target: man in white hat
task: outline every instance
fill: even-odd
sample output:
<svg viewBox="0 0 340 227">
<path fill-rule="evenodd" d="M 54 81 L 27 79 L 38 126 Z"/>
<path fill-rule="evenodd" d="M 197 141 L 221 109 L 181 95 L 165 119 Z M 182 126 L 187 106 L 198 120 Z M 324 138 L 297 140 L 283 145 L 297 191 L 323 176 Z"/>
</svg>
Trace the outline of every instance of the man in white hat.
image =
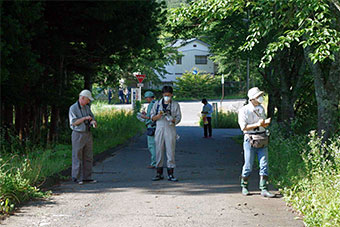
<svg viewBox="0 0 340 227">
<path fill-rule="evenodd" d="M 249 103 L 240 109 L 238 115 L 238 122 L 240 127 L 244 134 L 244 141 L 243 145 L 244 151 L 244 162 L 241 178 L 242 195 L 249 195 L 248 186 L 248 180 L 251 173 L 255 156 L 257 154 L 258 159 L 260 167 L 259 173 L 260 177 L 260 183 L 259 187 L 261 190 L 261 195 L 265 197 L 272 197 L 276 196 L 268 191 L 268 147 L 267 149 L 268 141 L 268 137 L 266 134 L 266 128 L 270 123 L 270 118 L 266 120 L 265 108 L 261 105 L 264 99 L 263 96 L 264 92 L 259 90 L 259 88 L 253 86 L 248 92 Z"/>
<path fill-rule="evenodd" d="M 97 123 L 91 110 L 89 105 L 90 101 L 94 100 L 90 91 L 88 90 L 84 90 L 80 92 L 78 101 L 72 105 L 69 109 L 69 116 L 70 126 L 73 131 L 72 134 L 72 180 L 79 184 L 83 184 L 84 182 L 95 183 L 96 181 L 91 178 L 92 173 L 93 159 L 93 142 L 92 135 L 90 131 L 91 127 L 97 127 Z"/>
</svg>

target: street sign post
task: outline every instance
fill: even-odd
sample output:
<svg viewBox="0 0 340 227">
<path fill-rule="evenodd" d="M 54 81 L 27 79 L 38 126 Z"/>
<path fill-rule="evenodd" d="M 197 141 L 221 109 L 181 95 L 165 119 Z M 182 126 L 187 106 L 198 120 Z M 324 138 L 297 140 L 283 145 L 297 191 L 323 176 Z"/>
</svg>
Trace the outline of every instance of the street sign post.
<svg viewBox="0 0 340 227">
<path fill-rule="evenodd" d="M 224 97 L 224 75 L 223 73 L 221 78 L 222 90 L 222 97 L 220 103 L 220 107 L 222 110 L 222 104 Z"/>
</svg>

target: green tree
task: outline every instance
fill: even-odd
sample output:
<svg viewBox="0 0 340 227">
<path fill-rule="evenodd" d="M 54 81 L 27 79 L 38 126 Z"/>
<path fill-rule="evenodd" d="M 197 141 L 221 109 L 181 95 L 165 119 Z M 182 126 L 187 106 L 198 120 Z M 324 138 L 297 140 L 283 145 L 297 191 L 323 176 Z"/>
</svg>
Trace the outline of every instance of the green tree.
<svg viewBox="0 0 340 227">
<path fill-rule="evenodd" d="M 339 73 L 338 59 L 339 47 L 339 7 L 335 1 L 302 1 L 298 0 L 282 1 L 255 1 L 233 0 L 228 1 L 204 0 L 191 2 L 189 6 L 173 10 L 173 14 L 169 19 L 170 30 L 175 34 L 187 34 L 191 35 L 204 34 L 210 39 L 215 41 L 210 43 L 215 52 L 215 60 L 232 58 L 232 53 L 237 54 L 242 57 L 242 52 L 236 50 L 250 51 L 251 60 L 258 63 L 261 67 L 267 66 L 263 69 L 257 69 L 262 75 L 269 91 L 270 99 L 270 113 L 274 112 L 275 106 L 279 111 L 279 120 L 288 120 L 295 116 L 297 110 L 296 106 L 303 107 L 295 104 L 305 102 L 306 98 L 305 92 L 314 91 L 318 102 L 319 130 L 327 131 L 325 139 L 334 131 L 338 122 L 337 115 L 339 103 L 338 84 L 339 80 L 334 79 Z M 312 80 L 308 75 L 309 71 L 313 73 L 314 87 L 310 86 Z M 249 28 L 239 25 L 242 20 L 248 22 Z M 231 33 L 222 27 L 230 27 Z M 238 40 L 235 32 L 239 35 Z M 222 62 L 225 66 L 226 61 Z"/>
</svg>

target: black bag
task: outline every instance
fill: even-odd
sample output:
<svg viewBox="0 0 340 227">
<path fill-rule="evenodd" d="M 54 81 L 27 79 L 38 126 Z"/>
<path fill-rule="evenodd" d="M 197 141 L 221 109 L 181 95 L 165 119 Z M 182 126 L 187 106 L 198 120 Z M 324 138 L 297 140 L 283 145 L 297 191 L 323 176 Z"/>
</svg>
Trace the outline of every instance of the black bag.
<svg viewBox="0 0 340 227">
<path fill-rule="evenodd" d="M 154 136 L 155 134 L 156 128 L 152 128 L 154 127 L 150 128 L 147 128 L 147 135 L 150 136 Z"/>
<path fill-rule="evenodd" d="M 258 148 L 262 148 L 268 146 L 269 140 L 269 138 L 266 133 L 260 133 L 262 134 L 257 134 L 249 135 L 249 139 L 250 141 L 251 147 Z"/>
</svg>

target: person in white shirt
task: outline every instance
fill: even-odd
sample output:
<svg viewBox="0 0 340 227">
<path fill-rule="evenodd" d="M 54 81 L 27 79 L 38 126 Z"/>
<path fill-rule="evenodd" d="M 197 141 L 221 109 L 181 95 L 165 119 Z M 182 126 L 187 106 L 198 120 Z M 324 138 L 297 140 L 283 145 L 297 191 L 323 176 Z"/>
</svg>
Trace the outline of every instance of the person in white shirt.
<svg viewBox="0 0 340 227">
<path fill-rule="evenodd" d="M 204 120 L 204 138 L 211 138 L 212 136 L 212 126 L 211 122 L 212 118 L 213 108 L 208 102 L 206 98 L 202 99 L 202 103 L 204 104 L 202 111 L 203 118 L 207 118 L 205 119 Z M 208 133 L 209 131 L 209 135 Z"/>
<path fill-rule="evenodd" d="M 256 87 L 252 87 L 248 92 L 249 103 L 240 109 L 238 115 L 238 122 L 240 127 L 244 134 L 244 141 L 243 145 L 244 153 L 244 163 L 242 171 L 241 179 L 242 195 L 250 195 L 248 188 L 248 180 L 251 173 L 256 153 L 257 155 L 260 167 L 259 173 L 260 177 L 260 183 L 259 187 L 261 190 L 261 195 L 265 197 L 272 197 L 276 196 L 268 191 L 268 150 L 267 146 L 268 138 L 266 135 L 266 128 L 270 123 L 270 118 L 266 120 L 265 108 L 261 105 L 264 99 L 263 96 L 264 92 L 259 90 L 260 89 Z"/>
</svg>

